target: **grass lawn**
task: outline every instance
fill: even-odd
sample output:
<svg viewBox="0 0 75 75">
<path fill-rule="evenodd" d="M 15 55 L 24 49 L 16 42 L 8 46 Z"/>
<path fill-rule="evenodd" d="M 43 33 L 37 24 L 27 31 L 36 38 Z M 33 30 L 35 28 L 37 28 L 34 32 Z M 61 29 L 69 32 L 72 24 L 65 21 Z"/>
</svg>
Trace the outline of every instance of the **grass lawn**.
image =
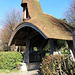
<svg viewBox="0 0 75 75">
<path fill-rule="evenodd" d="M 0 73 L 8 73 L 13 72 L 17 72 L 20 71 L 16 69 L 10 70 L 4 69 L 0 69 Z"/>
</svg>

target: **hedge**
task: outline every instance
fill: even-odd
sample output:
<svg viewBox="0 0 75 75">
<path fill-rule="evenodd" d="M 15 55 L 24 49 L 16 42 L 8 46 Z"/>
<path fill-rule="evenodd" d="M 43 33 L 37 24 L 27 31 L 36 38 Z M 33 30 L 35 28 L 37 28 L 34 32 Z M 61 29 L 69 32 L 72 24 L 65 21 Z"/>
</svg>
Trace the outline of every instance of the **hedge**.
<svg viewBox="0 0 75 75">
<path fill-rule="evenodd" d="M 23 60 L 23 57 L 21 53 L 17 52 L 0 52 L 0 69 L 6 69 L 11 70 L 15 68 L 17 68 L 18 69 L 22 60 Z"/>
<path fill-rule="evenodd" d="M 75 62 L 73 62 L 70 56 L 66 55 L 67 56 L 57 55 L 49 55 L 51 56 L 46 56 L 44 57 L 40 68 L 41 68 L 42 75 L 74 75 L 75 73 Z"/>
</svg>

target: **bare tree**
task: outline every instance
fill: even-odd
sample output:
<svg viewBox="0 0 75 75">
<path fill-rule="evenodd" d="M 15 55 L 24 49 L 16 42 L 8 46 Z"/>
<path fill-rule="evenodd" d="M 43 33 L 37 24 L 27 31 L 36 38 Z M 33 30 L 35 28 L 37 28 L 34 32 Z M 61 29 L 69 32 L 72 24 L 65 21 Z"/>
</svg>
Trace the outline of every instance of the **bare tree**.
<svg viewBox="0 0 75 75">
<path fill-rule="evenodd" d="M 4 18 L 2 22 L 1 20 L 2 25 L 12 32 L 13 28 L 18 24 L 21 22 L 21 16 L 22 18 L 21 13 L 21 11 L 19 10 L 14 9 L 10 11 L 5 14 L 5 18 Z"/>
<path fill-rule="evenodd" d="M 20 23 L 22 19 L 20 18 L 22 18 L 21 13 L 21 11 L 19 10 L 14 9 L 9 12 L 5 14 L 5 18 L 4 18 L 2 22 L 1 20 L 1 25 L 3 25 L 3 28 L 1 30 L 1 39 L 3 43 L 4 45 L 4 43 L 8 43 L 11 35 L 14 27 Z"/>
<path fill-rule="evenodd" d="M 75 27 L 75 0 L 72 0 L 72 1 L 68 9 L 67 11 L 66 9 L 65 16 L 67 20 L 70 24 L 71 26 Z"/>
</svg>

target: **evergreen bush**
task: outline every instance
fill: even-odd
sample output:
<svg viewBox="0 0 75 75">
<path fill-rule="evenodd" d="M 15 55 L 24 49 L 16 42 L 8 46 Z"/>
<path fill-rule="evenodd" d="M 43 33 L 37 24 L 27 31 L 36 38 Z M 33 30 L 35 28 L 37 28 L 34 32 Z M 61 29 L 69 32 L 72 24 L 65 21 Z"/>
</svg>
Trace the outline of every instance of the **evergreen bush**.
<svg viewBox="0 0 75 75">
<path fill-rule="evenodd" d="M 11 70 L 15 68 L 19 69 L 21 61 L 23 60 L 23 58 L 21 54 L 22 53 L 16 52 L 0 52 L 0 69 L 7 69 Z"/>
<path fill-rule="evenodd" d="M 67 56 L 59 55 L 51 55 L 49 56 L 45 56 L 43 59 L 41 66 L 40 66 L 42 74 L 45 75 L 73 75 L 75 72 L 75 62 L 73 62 L 70 56 L 66 55 Z"/>
</svg>

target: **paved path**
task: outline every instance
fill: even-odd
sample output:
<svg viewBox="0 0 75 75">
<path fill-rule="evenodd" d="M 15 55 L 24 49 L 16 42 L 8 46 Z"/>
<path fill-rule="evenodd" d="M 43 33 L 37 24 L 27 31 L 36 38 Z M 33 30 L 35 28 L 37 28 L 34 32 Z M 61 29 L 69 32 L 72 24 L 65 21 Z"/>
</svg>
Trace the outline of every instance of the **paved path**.
<svg viewBox="0 0 75 75">
<path fill-rule="evenodd" d="M 19 71 L 21 72 L 12 72 L 7 74 L 3 73 L 0 73 L 0 75 L 39 75 L 38 72 L 38 70 L 32 70 L 34 71 L 23 72 Z"/>
</svg>

